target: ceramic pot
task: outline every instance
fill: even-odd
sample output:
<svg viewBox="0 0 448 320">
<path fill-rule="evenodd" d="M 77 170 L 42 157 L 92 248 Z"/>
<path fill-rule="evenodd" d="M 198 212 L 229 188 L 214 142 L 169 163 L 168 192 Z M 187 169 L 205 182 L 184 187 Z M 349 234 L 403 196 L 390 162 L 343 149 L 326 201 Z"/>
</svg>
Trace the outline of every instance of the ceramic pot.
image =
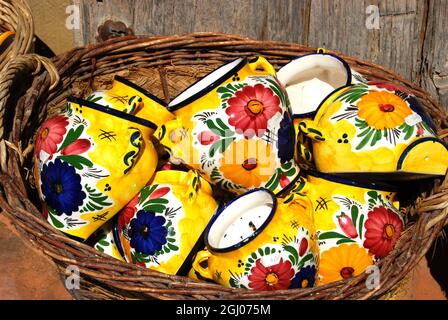
<svg viewBox="0 0 448 320">
<path fill-rule="evenodd" d="M 316 266 L 318 254 L 311 206 L 306 197 L 294 196 L 287 200 L 275 198 L 272 192 L 266 189 L 254 189 L 236 198 L 230 202 L 216 214 L 206 231 L 205 242 L 208 250 L 200 251 L 194 260 L 193 267 L 201 276 L 228 287 L 252 289 L 257 290 L 274 290 L 313 286 L 316 272 Z"/>
<path fill-rule="evenodd" d="M 171 154 L 171 158 L 198 170 L 208 181 L 234 193 L 242 193 L 253 188 L 264 187 L 274 192 L 279 192 L 292 181 L 299 171 L 293 159 L 294 147 L 294 130 L 286 93 L 275 77 L 275 70 L 264 58 L 260 57 L 250 62 L 246 59 L 241 58 L 222 66 L 191 86 L 171 101 L 167 108 L 177 116 L 175 120 L 170 121 L 160 128 L 156 135 Z"/>
<path fill-rule="evenodd" d="M 118 243 L 127 261 L 136 264 L 165 273 L 185 275 L 191 266 L 192 258 L 203 246 L 202 235 L 211 218 L 216 211 L 218 205 L 212 196 L 212 190 L 209 184 L 194 171 L 187 172 L 170 170 L 157 171 L 152 180 L 141 191 L 122 211 L 119 217 L 117 227 Z"/>
<path fill-rule="evenodd" d="M 323 284 L 344 279 L 358 275 L 362 273 L 377 260 L 385 257 L 394 247 L 403 229 L 403 219 L 397 208 L 400 204 L 396 200 L 396 187 L 388 185 L 375 183 L 365 183 L 341 178 L 337 176 L 310 171 L 296 182 L 296 188 L 291 192 L 295 194 L 299 193 L 309 198 L 312 203 L 320 255 L 318 273 L 318 283 Z"/>
<path fill-rule="evenodd" d="M 44 204 L 44 212 L 49 223 L 56 228 L 74 237 L 84 240 L 122 209 L 147 183 L 155 171 L 158 158 L 150 138 L 156 126 L 148 121 L 113 109 L 75 98 L 69 98 L 67 109 L 63 114 L 50 118 L 42 124 L 36 135 L 34 158 L 37 190 Z"/>
<path fill-rule="evenodd" d="M 423 110 L 415 96 L 406 89 L 389 83 L 378 83 L 364 84 L 360 83 L 345 87 L 332 94 L 319 108 L 313 120 L 303 120 L 299 126 L 302 133 L 313 140 L 312 145 L 315 164 L 318 171 L 322 172 L 355 177 L 368 175 L 369 179 L 418 179 L 445 174 L 448 166 L 448 151 L 446 145 L 435 135 L 435 127 L 427 113 Z"/>
</svg>

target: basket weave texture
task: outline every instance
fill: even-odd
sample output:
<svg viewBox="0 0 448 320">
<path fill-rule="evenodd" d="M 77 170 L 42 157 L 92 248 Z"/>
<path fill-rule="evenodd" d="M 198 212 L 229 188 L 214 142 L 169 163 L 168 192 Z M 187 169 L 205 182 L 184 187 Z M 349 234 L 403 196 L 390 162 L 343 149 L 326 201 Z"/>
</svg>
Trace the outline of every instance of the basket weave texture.
<svg viewBox="0 0 448 320">
<path fill-rule="evenodd" d="M 34 26 L 33 19 L 29 5 L 25 0 L 0 0 L 0 29 L 2 32 L 7 31 L 11 31 L 15 33 L 14 39 L 5 51 L 0 54 L 0 71 L 10 59 L 23 54 L 29 53 L 32 49 L 34 34 Z"/>
<path fill-rule="evenodd" d="M 55 261 L 63 276 L 67 265 L 77 266 L 81 274 L 81 288 L 70 292 L 78 299 L 136 298 L 179 299 L 357 299 L 380 298 L 390 294 L 425 254 L 448 220 L 448 184 L 445 179 L 430 182 L 427 187 L 413 197 L 403 210 L 406 214 L 406 227 L 394 250 L 378 263 L 381 277 L 379 289 L 368 289 L 365 284 L 367 273 L 353 278 L 312 288 L 262 292 L 228 288 L 179 276 L 172 276 L 118 261 L 82 243 L 76 242 L 53 228 L 42 218 L 31 174 L 32 163 L 33 137 L 38 127 L 46 118 L 59 112 L 64 108 L 66 97 L 71 94 L 85 96 L 94 90 L 109 88 L 116 73 L 143 87 L 167 102 L 192 83 L 224 63 L 239 57 L 264 55 L 277 69 L 295 57 L 317 50 L 296 44 L 282 42 L 260 41 L 233 35 L 214 33 L 197 33 L 192 34 L 158 37 L 138 37 L 132 36 L 113 39 L 103 43 L 77 48 L 56 57 L 51 62 L 36 55 L 25 55 L 10 61 L 0 76 L 0 163 L 2 172 L 0 176 L 0 206 L 5 214 L 9 215 L 23 236 Z M 390 71 L 379 66 L 337 53 L 349 63 L 351 67 L 371 80 L 382 80 L 406 86 L 418 97 L 435 122 L 439 136 L 447 141 L 448 131 L 448 119 L 445 110 L 423 90 Z"/>
</svg>

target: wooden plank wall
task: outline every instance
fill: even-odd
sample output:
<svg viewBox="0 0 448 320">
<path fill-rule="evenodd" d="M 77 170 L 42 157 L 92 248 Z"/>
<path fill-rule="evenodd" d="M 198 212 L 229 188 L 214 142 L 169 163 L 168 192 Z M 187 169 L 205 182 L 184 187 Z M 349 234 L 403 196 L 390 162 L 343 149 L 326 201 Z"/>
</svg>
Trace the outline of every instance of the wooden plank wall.
<svg viewBox="0 0 448 320">
<path fill-rule="evenodd" d="M 199 31 L 215 31 L 238 34 L 258 39 L 277 40 L 299 43 L 315 47 L 323 47 L 340 51 L 384 66 L 419 84 L 440 100 L 448 111 L 448 24 L 445 20 L 448 16 L 448 0 L 268 0 L 105 0 L 101 1 L 87 0 L 71 0 L 80 7 L 81 23 L 80 29 L 74 31 L 77 45 L 96 42 L 97 28 L 108 19 L 118 20 L 123 22 L 137 34 L 165 35 Z M 379 7 L 379 29 L 366 27 L 366 20 L 372 22 L 373 12 L 367 11 L 370 4 Z"/>
</svg>

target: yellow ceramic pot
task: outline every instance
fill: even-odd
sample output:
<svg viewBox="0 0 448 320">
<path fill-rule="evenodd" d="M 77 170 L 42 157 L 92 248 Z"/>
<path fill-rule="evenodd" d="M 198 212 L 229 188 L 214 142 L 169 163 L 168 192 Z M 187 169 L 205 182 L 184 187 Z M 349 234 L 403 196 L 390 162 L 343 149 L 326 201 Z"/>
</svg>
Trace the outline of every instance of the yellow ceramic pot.
<svg viewBox="0 0 448 320">
<path fill-rule="evenodd" d="M 194 260 L 193 267 L 202 277 L 213 280 L 225 286 L 258 290 L 273 290 L 313 286 L 316 272 L 316 264 L 318 255 L 311 206 L 306 197 L 294 196 L 286 200 L 276 199 L 271 191 L 264 189 L 254 189 L 234 199 L 216 214 L 206 231 L 205 240 L 208 250 L 200 251 Z"/>
<path fill-rule="evenodd" d="M 312 202 L 314 213 L 314 221 L 317 234 L 320 254 L 320 261 L 318 271 L 319 283 L 327 283 L 358 275 L 362 273 L 378 259 L 385 257 L 393 248 L 403 229 L 403 221 L 400 213 L 394 205 L 399 205 L 395 200 L 396 193 L 392 186 L 369 183 L 361 183 L 331 175 L 314 172 L 308 172 L 305 178 L 299 179 L 293 193 L 299 193 L 307 196 Z"/>
<path fill-rule="evenodd" d="M 321 48 L 317 52 L 304 55 L 297 58 L 289 62 L 278 71 L 277 76 L 279 81 L 285 88 L 291 103 L 291 107 L 296 137 L 295 159 L 301 167 L 306 169 L 313 166 L 312 159 L 311 144 L 311 140 L 304 136 L 299 134 L 298 125 L 303 120 L 313 118 L 319 106 L 326 97 L 336 89 L 352 84 L 366 81 L 360 74 L 350 68 L 347 62 L 337 55 L 326 52 L 327 51 Z"/>
<path fill-rule="evenodd" d="M 123 254 L 128 262 L 136 264 L 165 273 L 186 275 L 191 265 L 192 257 L 203 245 L 202 235 L 206 227 L 217 208 L 217 204 L 212 196 L 212 190 L 209 184 L 194 171 L 187 172 L 170 170 L 157 171 L 153 179 L 141 191 L 122 211 L 119 217 L 117 229 L 118 238 L 117 242 L 122 248 Z"/>
<path fill-rule="evenodd" d="M 188 88 L 170 102 L 168 109 L 176 115 L 176 119 L 168 122 L 155 134 L 170 152 L 172 161 L 181 162 L 199 171 L 208 181 L 234 193 L 242 193 L 253 188 L 264 187 L 277 193 L 287 186 L 300 171 L 293 160 L 294 146 L 294 131 L 286 93 L 275 77 L 275 69 L 263 58 L 259 56 L 256 60 L 249 62 L 245 59 L 238 59 L 220 67 Z"/>
<path fill-rule="evenodd" d="M 339 90 L 331 95 L 319 108 L 313 120 L 305 120 L 300 123 L 300 129 L 305 135 L 313 140 L 313 154 L 317 170 L 327 173 L 348 174 L 352 175 L 369 173 L 373 179 L 387 173 L 387 179 L 425 178 L 436 175 L 445 175 L 448 165 L 448 151 L 446 145 L 435 135 L 435 128 L 430 118 L 420 105 L 417 99 L 404 88 L 388 83 L 382 83 L 368 84 L 358 83 Z"/>
<path fill-rule="evenodd" d="M 112 86 L 109 90 L 97 91 L 92 93 L 86 100 L 109 107 L 150 121 L 159 127 L 168 121 L 174 119 L 174 115 L 168 111 L 166 103 L 161 100 L 149 92 L 128 80 L 119 76 L 115 76 Z"/>
<path fill-rule="evenodd" d="M 153 175 L 157 164 L 157 154 L 150 137 L 156 126 L 148 121 L 113 109 L 75 98 L 69 98 L 66 112 L 45 121 L 37 132 L 35 147 L 35 163 L 36 183 L 41 198 L 44 202 L 50 224 L 69 235 L 85 240 L 96 230 L 117 213 L 141 190 Z"/>
<path fill-rule="evenodd" d="M 11 31 L 5 31 L 7 32 L 0 33 L 0 54 L 4 52 L 9 46 L 13 41 L 15 37 L 15 33 Z"/>
</svg>

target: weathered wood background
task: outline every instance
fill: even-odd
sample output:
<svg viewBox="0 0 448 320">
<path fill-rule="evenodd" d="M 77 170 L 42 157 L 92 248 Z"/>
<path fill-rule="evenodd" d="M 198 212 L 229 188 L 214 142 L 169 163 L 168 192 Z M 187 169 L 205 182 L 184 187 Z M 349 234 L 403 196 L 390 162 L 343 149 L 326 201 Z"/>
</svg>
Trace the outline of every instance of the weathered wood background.
<svg viewBox="0 0 448 320">
<path fill-rule="evenodd" d="M 121 21 L 134 30 L 135 34 L 165 35 L 199 31 L 216 31 L 242 35 L 260 39 L 287 41 L 315 47 L 323 47 L 340 51 L 384 66 L 419 84 L 439 99 L 448 110 L 448 0 L 260 0 L 105 0 L 101 1 L 87 0 L 71 0 L 80 7 L 81 27 L 75 31 L 75 44 L 80 45 L 96 42 L 98 26 L 108 19 Z M 366 20 L 372 22 L 373 13 L 367 9 L 369 5 L 376 5 L 379 9 L 379 29 L 366 27 Z"/>
</svg>

